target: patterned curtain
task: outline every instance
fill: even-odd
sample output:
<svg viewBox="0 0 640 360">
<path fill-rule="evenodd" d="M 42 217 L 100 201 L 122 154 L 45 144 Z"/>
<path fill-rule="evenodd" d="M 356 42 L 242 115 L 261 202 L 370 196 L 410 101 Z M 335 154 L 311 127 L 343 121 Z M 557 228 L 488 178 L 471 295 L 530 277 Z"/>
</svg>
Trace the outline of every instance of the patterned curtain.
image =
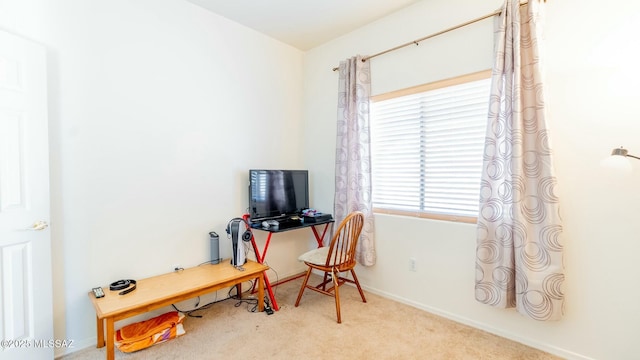
<svg viewBox="0 0 640 360">
<path fill-rule="evenodd" d="M 369 106 L 370 87 L 371 83 L 369 62 L 363 62 L 361 56 L 356 56 L 341 62 L 339 68 L 339 82 L 337 124 L 334 213 L 337 223 L 341 222 L 350 212 L 358 210 L 363 212 L 365 216 L 365 222 L 359 240 L 356 252 L 356 259 L 361 265 L 370 266 L 375 264 L 376 256 L 374 242 L 374 221 L 372 207 L 371 154 L 370 147 Z"/>
<path fill-rule="evenodd" d="M 562 286 L 564 280 L 562 257 L 563 246 L 561 240 L 562 227 L 558 200 L 555 191 L 557 181 L 553 171 L 549 134 L 546 123 L 539 46 L 542 4 L 537 0 L 531 0 L 521 8 L 518 0 L 507 0 L 496 23 L 495 54 L 489 115 L 484 155 L 477 233 L 476 275 L 475 296 L 479 302 L 502 308 L 515 307 L 519 313 L 537 320 L 558 320 L 562 317 L 564 296 Z"/>
</svg>

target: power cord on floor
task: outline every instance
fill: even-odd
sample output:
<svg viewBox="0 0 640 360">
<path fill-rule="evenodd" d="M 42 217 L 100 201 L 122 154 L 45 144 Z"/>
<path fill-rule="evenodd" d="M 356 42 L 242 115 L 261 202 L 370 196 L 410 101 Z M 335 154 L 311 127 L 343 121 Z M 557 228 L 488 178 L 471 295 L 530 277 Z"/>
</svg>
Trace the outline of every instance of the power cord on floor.
<svg viewBox="0 0 640 360">
<path fill-rule="evenodd" d="M 186 315 L 186 316 L 198 318 L 202 318 L 204 316 L 200 315 L 194 315 L 193 313 L 197 311 L 204 310 L 209 308 L 214 304 L 224 301 L 229 300 L 228 298 L 226 299 L 216 300 L 190 310 L 182 310 L 178 309 L 176 305 L 172 303 L 172 307 L 177 311 Z M 199 303 L 199 299 L 196 305 L 196 307 Z"/>
<path fill-rule="evenodd" d="M 266 314 L 268 315 L 272 315 L 274 312 L 270 304 L 270 300 L 269 300 L 268 296 L 264 296 L 264 312 L 268 313 Z"/>
<path fill-rule="evenodd" d="M 252 298 L 254 299 L 242 299 L 238 300 L 234 306 L 237 307 L 241 306 L 243 304 L 247 304 L 247 311 L 251 312 L 255 312 L 257 311 L 258 303 L 258 299 Z"/>
<path fill-rule="evenodd" d="M 228 300 L 237 300 L 235 307 L 239 307 L 243 304 L 247 304 L 247 311 L 252 312 L 257 312 L 258 308 L 258 298 L 249 298 L 243 299 L 241 294 L 237 294 L 237 286 L 233 286 L 229 289 L 227 298 L 210 302 L 199 307 L 198 306 L 200 302 L 200 296 L 197 297 L 195 308 L 190 310 L 179 310 L 175 304 L 171 304 L 175 310 L 190 317 L 202 318 L 202 315 L 195 315 L 192 313 L 210 308 L 214 304 Z M 264 298 L 264 310 L 268 315 L 272 315 L 274 312 L 269 297 L 265 295 Z M 249 281 L 250 283 L 249 290 L 243 293 L 251 293 L 255 285 L 255 281 Z M 270 267 L 270 268 L 275 274 L 276 280 L 276 284 L 279 278 L 277 271 Z M 198 265 L 198 266 L 211 263 L 208 261 Z M 236 294 L 232 295 L 233 289 L 236 289 Z M 217 297 L 217 291 L 216 293 L 216 299 Z M 265 262 L 267 266 L 269 265 Z"/>
<path fill-rule="evenodd" d="M 209 308 L 213 305 L 220 302 L 228 300 L 236 300 L 240 299 L 240 301 L 234 306 L 239 307 L 243 302 L 249 305 L 253 305 L 252 309 L 248 309 L 251 313 L 257 311 L 257 299 L 241 299 L 241 295 L 240 297 L 239 294 L 232 295 L 233 289 L 237 289 L 237 286 L 233 286 L 229 289 L 227 298 L 223 299 L 217 300 L 217 291 L 215 300 L 201 306 L 198 306 L 200 302 L 200 298 L 198 295 L 196 302 L 195 308 L 190 310 L 181 310 L 174 304 L 171 305 L 175 310 L 186 315 L 186 316 L 198 318 L 202 318 L 202 315 L 194 315 L 194 312 L 205 310 Z M 249 281 L 249 289 L 253 288 L 253 281 Z"/>
<path fill-rule="evenodd" d="M 252 312 L 256 312 L 258 305 L 258 300 L 255 298 L 243 298 L 242 294 L 237 294 L 237 288 L 235 286 L 229 289 L 229 298 L 235 299 L 238 302 L 233 306 L 238 307 L 243 304 L 247 304 L 247 311 Z M 248 287 L 249 290 L 245 291 L 244 294 L 250 294 L 254 286 L 255 281 L 250 281 L 250 285 Z M 231 295 L 231 291 L 235 288 L 236 290 L 236 295 Z"/>
</svg>

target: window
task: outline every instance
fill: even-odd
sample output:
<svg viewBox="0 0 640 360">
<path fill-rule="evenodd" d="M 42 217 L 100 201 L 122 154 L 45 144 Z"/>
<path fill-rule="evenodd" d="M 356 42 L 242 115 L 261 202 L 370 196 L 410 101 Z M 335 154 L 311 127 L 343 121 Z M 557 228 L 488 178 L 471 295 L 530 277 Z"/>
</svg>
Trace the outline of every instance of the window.
<svg viewBox="0 0 640 360">
<path fill-rule="evenodd" d="M 371 102 L 373 210 L 379 212 L 475 223 L 478 212 L 479 192 L 490 89 L 490 70 L 372 97 Z"/>
</svg>

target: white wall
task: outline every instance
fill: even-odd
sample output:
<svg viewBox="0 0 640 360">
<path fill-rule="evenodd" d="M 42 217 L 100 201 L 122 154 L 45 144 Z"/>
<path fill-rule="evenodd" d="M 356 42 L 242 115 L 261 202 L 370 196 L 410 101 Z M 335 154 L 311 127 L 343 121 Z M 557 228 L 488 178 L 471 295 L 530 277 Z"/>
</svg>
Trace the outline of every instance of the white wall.
<svg viewBox="0 0 640 360">
<path fill-rule="evenodd" d="M 138 279 L 171 271 L 173 263 L 193 267 L 209 259 L 209 230 L 220 233 L 221 255 L 230 257 L 230 243 L 223 234 L 227 221 L 247 211 L 248 168 L 303 168 L 301 150 L 302 52 L 209 12 L 184 0 L 91 1 L 79 0 L 0 0 L 0 28 L 44 44 L 48 48 L 50 117 L 52 220 L 55 338 L 74 340 L 75 347 L 95 346 L 95 314 L 86 293 L 92 288 L 124 278 Z M 289 251 L 302 254 L 309 242 L 296 239 L 310 234 L 282 234 L 273 240 L 268 261 L 281 278 L 301 271 L 299 262 L 290 260 Z M 182 307 L 189 309 L 195 303 L 187 302 Z M 257 233 L 261 247 L 264 234 Z"/>
<path fill-rule="evenodd" d="M 380 215 L 376 215 L 376 241 L 379 259 L 375 266 L 358 269 L 359 277 L 369 290 L 568 358 L 581 359 L 636 359 L 640 351 L 636 335 L 640 333 L 640 285 L 640 271 L 634 266 L 640 253 L 640 191 L 637 186 L 640 180 L 640 163 L 634 162 L 635 173 L 623 175 L 601 168 L 599 163 L 615 147 L 623 145 L 633 154 L 640 155 L 640 122 L 637 53 L 639 47 L 640 4 L 628 1 L 614 7 L 595 1 L 564 0 L 547 2 L 546 65 L 548 119 L 555 151 L 555 165 L 560 185 L 564 231 L 566 278 L 565 285 L 566 299 L 564 320 L 556 322 L 538 322 L 524 317 L 511 310 L 494 309 L 474 301 L 475 225 Z M 305 152 L 308 167 L 323 176 L 324 182 L 314 187 L 319 207 L 332 208 L 337 73 L 330 71 L 341 60 L 356 54 L 372 54 L 489 13 L 501 6 L 503 1 L 434 0 L 424 1 L 305 53 L 304 77 L 305 81 L 304 105 L 306 144 L 314 152 Z M 373 93 L 377 94 L 488 68 L 492 61 L 492 20 L 485 21 L 371 60 Z M 417 258 L 417 272 L 409 272 L 409 257 Z"/>
<path fill-rule="evenodd" d="M 208 230 L 222 234 L 227 220 L 244 212 L 246 204 L 246 170 L 252 167 L 307 168 L 311 171 L 312 204 L 320 210 L 332 209 L 337 74 L 329 70 L 346 57 L 377 52 L 496 10 L 502 1 L 443 0 L 425 1 L 304 54 L 181 0 L 95 1 L 73 0 L 0 0 L 0 28 L 45 44 L 49 52 L 49 79 L 55 338 L 74 339 L 77 346 L 95 346 L 95 319 L 87 294 L 90 288 L 126 277 L 139 278 L 166 272 L 174 262 L 190 267 L 208 259 Z M 378 265 L 358 270 L 367 289 L 569 358 L 631 359 L 639 352 L 637 338 L 640 325 L 640 271 L 633 267 L 640 250 L 640 221 L 639 162 L 633 174 L 624 176 L 601 169 L 598 162 L 615 146 L 626 145 L 632 154 L 640 155 L 638 111 L 639 92 L 637 62 L 640 4 L 627 2 L 615 7 L 594 1 L 564 0 L 547 3 L 547 101 L 565 222 L 567 316 L 560 322 L 538 323 L 508 310 L 493 309 L 473 301 L 475 227 L 471 225 L 388 216 L 377 216 Z M 375 94 L 487 68 L 491 65 L 491 20 L 371 60 Z M 282 278 L 300 269 L 288 258 L 307 246 L 292 235 L 273 240 L 270 263 Z M 408 254 L 417 258 L 417 273 L 408 272 Z M 223 236 L 221 253 L 230 254 Z"/>
</svg>

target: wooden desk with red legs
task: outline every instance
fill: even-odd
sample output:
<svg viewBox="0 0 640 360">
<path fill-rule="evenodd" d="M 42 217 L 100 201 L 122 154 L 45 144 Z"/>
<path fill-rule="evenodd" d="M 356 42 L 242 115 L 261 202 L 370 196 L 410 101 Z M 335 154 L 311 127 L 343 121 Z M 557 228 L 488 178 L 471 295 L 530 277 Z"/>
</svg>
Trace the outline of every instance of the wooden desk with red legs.
<svg viewBox="0 0 640 360">
<path fill-rule="evenodd" d="M 311 228 L 317 243 L 318 248 L 323 246 L 323 241 L 328 229 L 335 221 L 334 219 L 323 221 L 312 223 L 303 223 L 296 226 L 280 229 L 256 227 L 252 228 L 252 230 L 258 230 L 268 232 L 263 250 L 260 252 L 253 235 L 251 239 L 251 243 L 255 252 L 257 262 L 263 265 L 273 234 L 308 228 Z M 273 283 L 270 282 L 265 271 L 264 278 L 265 288 L 270 299 L 274 310 L 278 311 L 279 307 L 275 298 L 272 287 L 304 276 L 304 273 Z M 250 223 L 249 215 L 245 214 L 243 217 L 246 222 Z M 319 234 L 317 227 L 321 226 L 324 225 Z"/>
</svg>

